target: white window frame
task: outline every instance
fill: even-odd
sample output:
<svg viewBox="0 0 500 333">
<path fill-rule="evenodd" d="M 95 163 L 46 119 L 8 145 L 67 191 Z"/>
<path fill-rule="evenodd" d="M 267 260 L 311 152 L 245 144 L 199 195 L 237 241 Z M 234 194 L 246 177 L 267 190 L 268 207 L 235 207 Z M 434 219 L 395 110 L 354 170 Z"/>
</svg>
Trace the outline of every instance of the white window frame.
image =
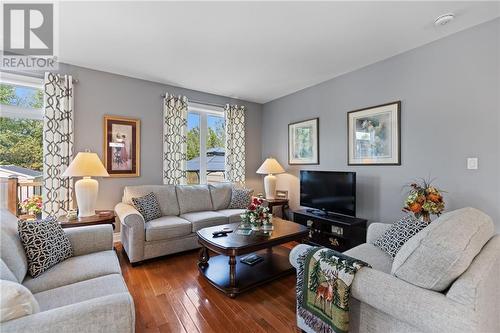
<svg viewBox="0 0 500 333">
<path fill-rule="evenodd" d="M 0 117 L 30 119 L 43 120 L 43 108 L 38 109 L 26 108 L 17 106 L 2 104 L 1 105 Z M 15 74 L 10 73 L 0 72 L 0 83 L 3 84 L 33 88 L 43 90 L 43 79 L 27 76 Z"/>
<path fill-rule="evenodd" d="M 193 113 L 199 115 L 200 119 L 199 123 L 200 133 L 200 158 L 199 181 L 200 184 L 207 184 L 207 153 L 206 144 L 208 132 L 208 116 L 212 115 L 224 118 L 224 109 L 220 107 L 191 102 L 188 102 L 188 114 Z"/>
</svg>

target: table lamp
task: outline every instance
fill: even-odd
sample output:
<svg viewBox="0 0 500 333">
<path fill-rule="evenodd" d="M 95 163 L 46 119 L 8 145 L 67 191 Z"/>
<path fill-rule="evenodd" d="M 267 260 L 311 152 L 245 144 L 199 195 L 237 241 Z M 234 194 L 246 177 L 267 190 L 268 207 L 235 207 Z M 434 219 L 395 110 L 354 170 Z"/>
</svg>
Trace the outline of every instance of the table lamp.
<svg viewBox="0 0 500 333">
<path fill-rule="evenodd" d="M 286 172 L 283 168 L 275 158 L 270 157 L 266 159 L 257 171 L 258 174 L 268 174 L 264 179 L 264 184 L 266 199 L 275 199 L 276 181 L 276 176 L 273 175 Z"/>
<path fill-rule="evenodd" d="M 62 175 L 62 177 L 84 177 L 75 183 L 75 190 L 77 203 L 79 211 L 78 217 L 85 217 L 95 215 L 95 207 L 97 199 L 98 189 L 98 181 L 90 177 L 110 177 L 98 156 L 96 153 L 88 152 L 79 152 Z"/>
</svg>

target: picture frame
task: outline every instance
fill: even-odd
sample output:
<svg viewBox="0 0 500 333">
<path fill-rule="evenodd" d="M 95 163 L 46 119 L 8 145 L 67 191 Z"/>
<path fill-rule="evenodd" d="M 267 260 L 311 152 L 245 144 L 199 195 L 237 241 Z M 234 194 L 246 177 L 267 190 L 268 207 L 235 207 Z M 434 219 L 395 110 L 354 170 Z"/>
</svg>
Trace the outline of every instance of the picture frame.
<svg viewBox="0 0 500 333">
<path fill-rule="evenodd" d="M 286 190 L 276 190 L 275 193 L 275 198 L 278 199 L 288 199 L 288 191 Z"/>
<path fill-rule="evenodd" d="M 105 167 L 111 177 L 140 177 L 140 119 L 108 115 L 105 115 L 103 120 L 104 138 L 103 148 L 104 162 Z"/>
<path fill-rule="evenodd" d="M 319 165 L 319 118 L 315 118 L 288 124 L 288 165 Z"/>
<path fill-rule="evenodd" d="M 347 153 L 348 165 L 401 165 L 401 100 L 384 104 L 351 111 L 347 113 L 347 143 L 348 141 Z"/>
</svg>

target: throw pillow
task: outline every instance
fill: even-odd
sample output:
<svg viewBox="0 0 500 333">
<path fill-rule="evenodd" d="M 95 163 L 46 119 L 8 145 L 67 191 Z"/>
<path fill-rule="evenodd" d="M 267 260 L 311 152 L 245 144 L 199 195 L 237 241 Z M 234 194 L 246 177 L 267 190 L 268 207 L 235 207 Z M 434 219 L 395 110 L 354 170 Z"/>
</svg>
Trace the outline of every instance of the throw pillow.
<svg viewBox="0 0 500 333">
<path fill-rule="evenodd" d="M 417 219 L 412 215 L 407 215 L 401 219 L 392 224 L 392 225 L 380 238 L 375 241 L 374 245 L 378 247 L 388 254 L 393 258 L 395 257 L 397 253 L 404 244 L 412 237 L 429 224 Z"/>
<path fill-rule="evenodd" d="M 156 198 L 155 193 L 151 192 L 143 197 L 132 198 L 133 205 L 137 210 L 143 217 L 146 222 L 162 217 L 160 206 Z"/>
<path fill-rule="evenodd" d="M 65 260 L 73 255 L 73 251 L 69 239 L 54 217 L 49 217 L 39 220 L 18 220 L 18 230 L 20 239 L 25 251 L 28 263 L 28 271 L 31 276 L 36 277 L 51 267 Z"/>
<path fill-rule="evenodd" d="M 0 322 L 4 322 L 39 312 L 39 305 L 32 293 L 27 288 L 20 284 L 12 281 L 0 280 Z"/>
<path fill-rule="evenodd" d="M 239 188 L 235 188 L 233 187 L 232 191 L 231 200 L 229 205 L 229 209 L 246 209 L 250 204 L 252 200 L 253 193 L 253 189 Z"/>
</svg>

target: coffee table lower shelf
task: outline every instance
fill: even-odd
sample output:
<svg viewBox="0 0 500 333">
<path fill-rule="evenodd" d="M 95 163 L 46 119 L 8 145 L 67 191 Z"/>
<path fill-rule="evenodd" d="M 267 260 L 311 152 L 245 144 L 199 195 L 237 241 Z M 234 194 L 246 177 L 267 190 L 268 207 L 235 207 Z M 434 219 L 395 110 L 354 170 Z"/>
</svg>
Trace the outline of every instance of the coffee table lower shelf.
<svg viewBox="0 0 500 333">
<path fill-rule="evenodd" d="M 230 297 L 235 297 L 236 295 L 273 280 L 295 272 L 295 270 L 289 262 L 289 256 L 290 250 L 281 246 L 271 248 L 254 252 L 263 258 L 264 260 L 252 266 L 240 262 L 240 258 L 249 254 L 236 257 L 234 286 L 231 286 L 230 271 L 230 264 L 229 266 L 230 257 L 222 255 L 211 257 L 206 265 L 198 264 L 200 273 L 215 287 Z"/>
</svg>

